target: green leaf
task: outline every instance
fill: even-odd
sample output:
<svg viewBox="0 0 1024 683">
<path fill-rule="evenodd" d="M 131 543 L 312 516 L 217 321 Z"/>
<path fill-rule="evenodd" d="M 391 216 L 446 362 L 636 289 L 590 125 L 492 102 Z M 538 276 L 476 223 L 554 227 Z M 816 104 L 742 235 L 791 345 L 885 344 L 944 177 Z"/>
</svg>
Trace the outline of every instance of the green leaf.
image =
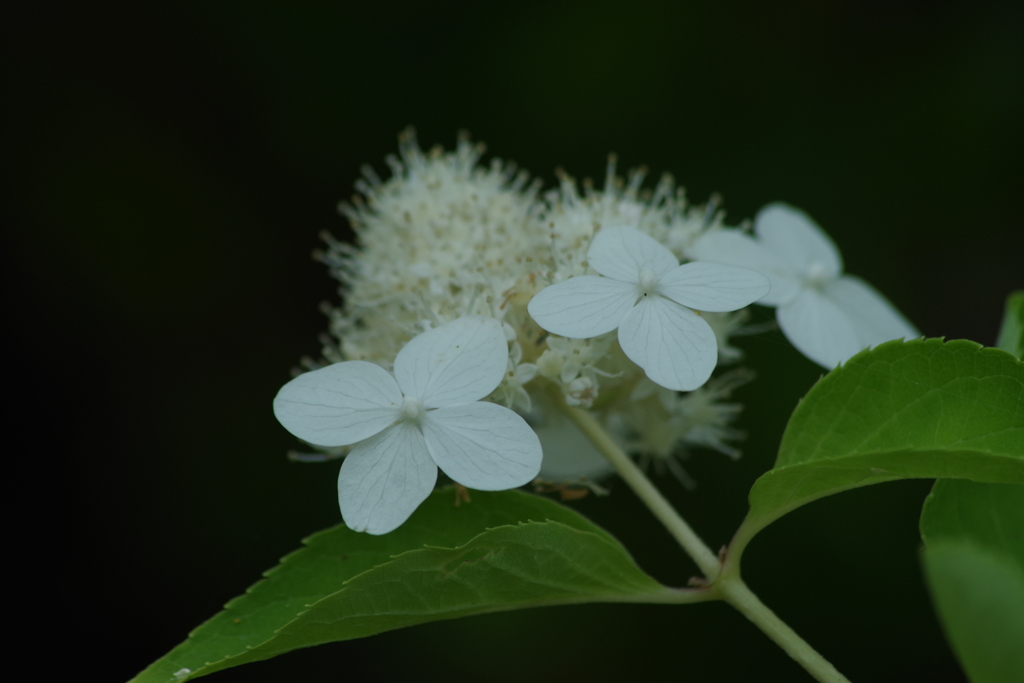
<svg viewBox="0 0 1024 683">
<path fill-rule="evenodd" d="M 619 542 L 578 514 L 550 500 L 516 491 L 494 493 L 472 492 L 472 502 L 456 506 L 452 488 L 435 491 L 400 529 L 380 537 L 357 533 L 341 525 L 306 538 L 305 547 L 288 556 L 260 582 L 227 605 L 225 610 L 195 630 L 187 640 L 133 679 L 138 683 L 180 681 L 320 643 L 358 638 L 393 629 L 436 620 L 532 606 L 594 602 L 691 602 L 700 599 L 697 592 L 664 587 L 640 570 Z"/>
<path fill-rule="evenodd" d="M 819 498 L 861 486 L 904 478 L 962 478 L 987 482 L 1024 483 L 1024 363 L 1003 351 L 979 346 L 972 342 L 931 340 L 893 341 L 860 353 L 819 381 L 796 408 L 784 434 L 775 467 L 756 481 L 750 494 L 750 509 L 729 550 L 734 561 L 752 537 L 767 525 L 793 509 Z"/>
<path fill-rule="evenodd" d="M 1009 484 L 987 484 L 961 480 L 938 480 L 924 505 L 920 522 L 921 535 L 926 547 L 947 541 L 969 541 L 980 547 L 999 554 L 1004 554 L 1024 572 L 1024 486 Z"/>
<path fill-rule="evenodd" d="M 1016 683 L 1024 680 L 1024 525 L 1024 486 L 1009 484 L 985 484 L 961 480 L 939 480 L 925 504 L 921 519 L 921 530 L 925 545 L 922 558 L 928 583 L 944 629 L 962 665 L 974 683 Z"/>
<path fill-rule="evenodd" d="M 1024 290 L 1014 292 L 1008 297 L 1003 321 L 998 338 L 997 347 L 1014 355 L 1019 358 L 1024 358 Z"/>
</svg>

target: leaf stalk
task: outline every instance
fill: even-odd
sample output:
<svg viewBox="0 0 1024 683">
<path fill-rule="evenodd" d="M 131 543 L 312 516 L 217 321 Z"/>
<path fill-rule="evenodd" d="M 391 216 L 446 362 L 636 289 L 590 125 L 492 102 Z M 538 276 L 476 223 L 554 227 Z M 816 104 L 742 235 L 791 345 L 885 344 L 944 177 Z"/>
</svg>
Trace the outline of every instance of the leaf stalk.
<svg viewBox="0 0 1024 683">
<path fill-rule="evenodd" d="M 610 436 L 592 413 L 567 405 L 559 392 L 557 396 L 559 407 L 615 468 L 618 473 L 665 527 L 706 576 L 706 599 L 721 599 L 735 608 L 761 630 L 820 683 L 851 683 L 840 672 L 765 605 L 747 586 L 740 577 L 738 563 L 733 563 L 727 575 L 722 575 L 722 561 L 700 538 L 660 492 L 640 468 Z"/>
</svg>

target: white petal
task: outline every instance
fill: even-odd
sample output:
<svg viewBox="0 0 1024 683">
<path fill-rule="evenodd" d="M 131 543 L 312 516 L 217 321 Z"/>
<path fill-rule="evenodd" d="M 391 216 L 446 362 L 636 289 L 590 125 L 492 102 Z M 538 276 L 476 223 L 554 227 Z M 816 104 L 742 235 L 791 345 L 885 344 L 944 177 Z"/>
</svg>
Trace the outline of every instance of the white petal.
<svg viewBox="0 0 1024 683">
<path fill-rule="evenodd" d="M 421 399 L 426 408 L 471 402 L 487 396 L 498 386 L 504 374 L 508 359 L 508 347 L 501 324 L 496 320 L 487 316 L 471 315 L 450 322 L 416 336 L 398 353 L 394 366 L 395 377 L 404 395 Z"/>
<path fill-rule="evenodd" d="M 528 310 L 531 316 L 545 330 L 566 337 L 580 339 L 594 337 L 616 329 L 628 310 L 635 304 L 638 294 L 637 285 L 598 276 L 578 276 L 545 288 L 529 301 Z"/>
<path fill-rule="evenodd" d="M 553 417 L 535 430 L 542 443 L 544 450 L 544 458 L 539 476 L 546 480 L 557 482 L 576 481 L 582 479 L 597 480 L 609 474 L 613 470 L 612 466 L 574 424 L 566 420 L 557 418 L 558 413 L 552 412 Z"/>
<path fill-rule="evenodd" d="M 338 481 L 339 500 L 344 521 L 351 529 L 377 535 L 387 533 L 401 525 L 430 494 L 436 481 L 437 468 L 430 456 L 422 434 L 417 426 L 404 420 L 356 446 L 343 462 Z"/>
<path fill-rule="evenodd" d="M 402 396 L 395 379 L 383 368 L 365 361 L 345 361 L 300 375 L 283 386 L 275 398 L 273 404 L 275 416 L 290 433 L 310 443 L 323 446 L 338 446 L 356 443 L 381 431 L 398 419 Z"/>
<path fill-rule="evenodd" d="M 660 294 L 688 307 L 702 311 L 723 312 L 738 310 L 764 297 L 770 291 L 770 280 L 765 276 L 751 269 L 709 262 L 692 262 L 680 266 L 670 271 L 659 280 L 658 290 Z"/>
<path fill-rule="evenodd" d="M 860 339 L 866 345 L 874 346 L 885 341 L 902 338 L 909 339 L 918 338 L 920 334 L 881 293 L 859 278 L 847 275 L 825 285 L 824 294 L 847 315 Z"/>
<path fill-rule="evenodd" d="M 604 276 L 626 282 L 637 283 L 641 269 L 648 268 L 658 276 L 680 264 L 670 250 L 645 233 L 633 228 L 608 226 L 600 230 L 593 239 L 588 251 L 587 258 L 589 265 Z"/>
<path fill-rule="evenodd" d="M 543 451 L 543 458 L 538 476 L 546 481 L 565 482 L 586 479 L 597 480 L 609 474 L 613 469 L 611 463 L 598 451 L 590 440 L 566 417 L 549 394 L 542 392 L 536 396 L 532 409 L 520 413 L 537 435 Z"/>
<path fill-rule="evenodd" d="M 765 248 L 790 267 L 795 272 L 806 273 L 813 264 L 817 264 L 827 276 L 834 278 L 842 272 L 842 264 L 839 252 L 832 240 L 804 212 L 782 203 L 772 203 L 761 209 L 755 220 L 755 231 Z"/>
<path fill-rule="evenodd" d="M 661 386 L 677 391 L 691 391 L 704 384 L 711 375 L 717 360 L 717 340 L 709 324 L 691 310 L 657 295 L 645 297 L 628 313 L 619 328 L 619 343 L 624 353 L 645 371 L 648 377 Z"/>
<path fill-rule="evenodd" d="M 807 289 L 791 303 L 777 308 L 777 320 L 784 334 L 795 347 L 808 358 L 829 370 L 868 346 L 860 338 L 848 315 L 830 300 L 814 289 Z"/>
<path fill-rule="evenodd" d="M 428 412 L 422 427 L 427 445 L 435 463 L 452 479 L 467 487 L 490 491 L 514 488 L 532 481 L 538 474 L 542 459 L 542 452 L 539 439 L 523 418 L 505 407 L 486 402 L 478 402 L 465 405 L 442 408 Z"/>
<path fill-rule="evenodd" d="M 770 280 L 771 288 L 768 294 L 758 301 L 759 304 L 774 306 L 787 303 L 797 296 L 801 287 L 800 280 L 787 264 L 782 261 L 751 237 L 739 230 L 733 229 L 720 229 L 703 234 L 687 254 L 695 259 L 748 268 L 763 274 Z"/>
</svg>

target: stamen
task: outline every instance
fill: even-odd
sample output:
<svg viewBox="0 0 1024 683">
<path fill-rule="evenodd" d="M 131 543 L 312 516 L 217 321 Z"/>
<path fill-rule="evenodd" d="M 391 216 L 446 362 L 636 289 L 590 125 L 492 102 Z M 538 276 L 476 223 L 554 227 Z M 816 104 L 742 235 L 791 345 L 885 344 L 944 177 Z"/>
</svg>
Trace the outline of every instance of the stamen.
<svg viewBox="0 0 1024 683">
<path fill-rule="evenodd" d="M 404 397 L 402 405 L 400 409 L 400 414 L 403 420 L 409 421 L 418 424 L 422 421 L 425 416 L 425 409 L 421 400 L 416 398 L 408 397 Z"/>
<path fill-rule="evenodd" d="M 808 284 L 815 287 L 819 287 L 823 285 L 830 279 L 828 271 L 825 265 L 819 261 L 815 261 L 810 264 L 806 271 L 806 278 Z"/>
</svg>

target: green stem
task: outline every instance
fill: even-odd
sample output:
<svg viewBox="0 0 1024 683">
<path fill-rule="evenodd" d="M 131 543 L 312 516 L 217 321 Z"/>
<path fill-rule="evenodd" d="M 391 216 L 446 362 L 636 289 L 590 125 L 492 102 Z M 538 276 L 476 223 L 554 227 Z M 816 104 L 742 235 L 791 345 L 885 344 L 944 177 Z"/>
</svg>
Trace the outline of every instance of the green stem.
<svg viewBox="0 0 1024 683">
<path fill-rule="evenodd" d="M 562 406 L 565 413 L 611 463 L 636 494 L 662 523 L 697 565 L 710 583 L 718 574 L 722 566 L 717 556 L 699 537 L 656 488 L 637 465 L 606 432 L 592 413 L 563 404 Z"/>
<path fill-rule="evenodd" d="M 716 583 L 716 585 L 723 599 L 743 614 L 818 681 L 822 683 L 850 683 L 848 679 L 816 651 L 762 602 L 737 575 Z"/>
<path fill-rule="evenodd" d="M 759 628 L 820 683 L 850 683 L 847 679 L 756 597 L 741 579 L 737 563 L 727 575 L 721 575 L 722 565 L 718 557 L 698 536 L 655 487 L 643 472 L 610 436 L 592 413 L 566 405 L 560 394 L 556 396 L 560 408 L 611 463 L 631 488 L 668 530 L 703 572 L 709 584 L 700 599 L 695 595 L 680 595 L 669 601 L 688 602 L 703 599 L 721 599 L 733 606 Z"/>
</svg>

